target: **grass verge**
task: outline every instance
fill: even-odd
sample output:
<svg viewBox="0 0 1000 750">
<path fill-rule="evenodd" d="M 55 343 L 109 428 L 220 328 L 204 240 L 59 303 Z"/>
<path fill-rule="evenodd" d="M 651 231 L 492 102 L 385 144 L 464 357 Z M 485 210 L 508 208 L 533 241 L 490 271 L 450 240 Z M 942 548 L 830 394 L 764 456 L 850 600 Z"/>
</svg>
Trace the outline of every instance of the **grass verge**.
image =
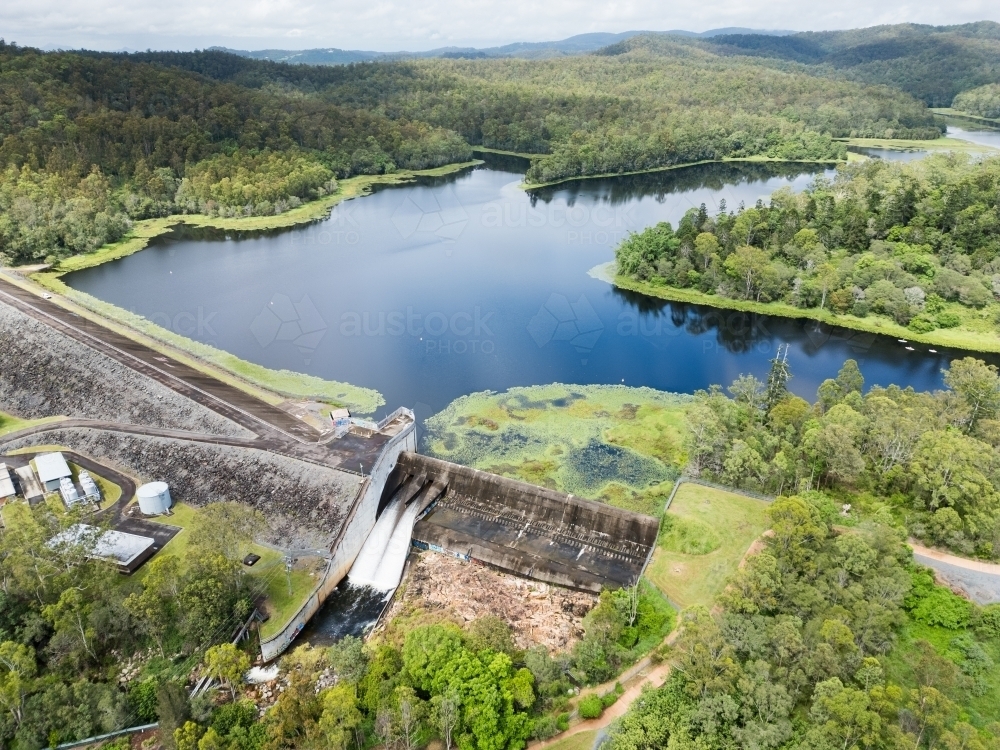
<svg viewBox="0 0 1000 750">
<path fill-rule="evenodd" d="M 710 607 L 730 576 L 736 569 L 747 550 L 766 528 L 767 503 L 740 495 L 691 483 L 685 483 L 678 489 L 664 522 L 664 529 L 645 576 L 673 602 L 683 608 L 698 604 Z"/>
<path fill-rule="evenodd" d="M 0 436 L 4 435 L 34 426 L 49 424 L 61 421 L 65 418 L 60 416 L 49 417 L 33 420 L 22 419 L 0 411 Z"/>
<path fill-rule="evenodd" d="M 847 314 L 840 314 L 827 310 L 799 308 L 782 302 L 759 302 L 731 299 L 690 289 L 681 289 L 639 281 L 615 274 L 606 264 L 591 271 L 593 277 L 608 280 L 617 287 L 668 300 L 781 317 L 814 320 L 834 326 L 894 337 L 929 345 L 984 352 L 1000 352 L 1000 338 L 992 317 L 1000 312 L 1000 303 L 991 303 L 981 310 L 975 310 L 950 302 L 946 311 L 958 314 L 963 322 L 958 327 L 937 329 L 927 333 L 918 333 L 884 316 L 874 315 L 862 318 Z"/>
<path fill-rule="evenodd" d="M 299 564 L 286 576 L 283 554 L 276 550 L 253 543 L 248 550 L 262 558 L 252 567 L 244 569 L 248 575 L 252 589 L 265 599 L 264 605 L 270 617 L 260 628 L 261 638 L 268 638 L 281 630 L 288 621 L 309 598 L 319 579 L 312 571 Z M 198 509 L 182 503 L 178 503 L 173 507 L 171 516 L 161 516 L 150 519 L 156 522 L 180 527 L 181 531 L 161 550 L 160 555 L 169 555 L 177 557 L 183 569 L 187 559 L 191 527 L 197 523 Z M 145 567 L 137 572 L 138 577 L 144 575 Z"/>
</svg>

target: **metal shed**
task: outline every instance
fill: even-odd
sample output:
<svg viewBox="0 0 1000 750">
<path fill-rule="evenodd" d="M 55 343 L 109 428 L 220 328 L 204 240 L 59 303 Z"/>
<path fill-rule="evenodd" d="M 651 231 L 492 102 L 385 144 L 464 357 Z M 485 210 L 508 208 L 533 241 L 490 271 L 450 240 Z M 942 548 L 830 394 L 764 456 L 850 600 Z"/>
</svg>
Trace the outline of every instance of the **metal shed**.
<svg viewBox="0 0 1000 750">
<path fill-rule="evenodd" d="M 34 462 L 39 479 L 47 492 L 58 491 L 62 479 L 72 477 L 72 473 L 65 459 L 60 452 L 36 455 Z"/>
</svg>

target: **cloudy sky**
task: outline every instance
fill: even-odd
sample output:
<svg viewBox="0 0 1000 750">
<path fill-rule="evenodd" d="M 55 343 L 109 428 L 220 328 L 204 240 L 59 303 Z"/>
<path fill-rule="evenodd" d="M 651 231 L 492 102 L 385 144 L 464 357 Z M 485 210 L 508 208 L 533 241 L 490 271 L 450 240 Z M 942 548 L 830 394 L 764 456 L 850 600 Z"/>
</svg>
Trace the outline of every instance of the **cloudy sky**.
<svg viewBox="0 0 1000 750">
<path fill-rule="evenodd" d="M 383 51 L 428 49 L 444 46 L 492 46 L 517 41 L 545 41 L 593 31 L 689 29 L 695 31 L 730 26 L 776 29 L 813 30 L 848 28 L 898 22 L 953 24 L 986 19 L 1000 21 L 1000 3 L 995 0 L 954 0 L 947 2 L 920 0 L 840 0 L 824 3 L 795 0 L 718 0 L 708 3 L 687 3 L 656 0 L 549 0 L 545 3 L 516 0 L 256 0 L 3 0 L 0 4 L 0 37 L 23 44 L 104 49 L 191 49 L 217 45 L 250 49 L 332 47 Z"/>
</svg>

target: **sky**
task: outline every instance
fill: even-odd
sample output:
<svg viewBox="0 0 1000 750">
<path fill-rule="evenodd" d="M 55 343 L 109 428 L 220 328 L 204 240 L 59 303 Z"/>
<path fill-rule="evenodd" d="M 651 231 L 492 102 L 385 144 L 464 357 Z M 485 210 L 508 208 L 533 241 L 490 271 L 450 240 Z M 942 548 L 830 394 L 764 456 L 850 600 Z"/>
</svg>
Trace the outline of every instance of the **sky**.
<svg viewBox="0 0 1000 750">
<path fill-rule="evenodd" d="M 423 50 L 446 46 L 494 46 L 519 41 L 548 41 L 586 32 L 685 29 L 693 32 L 734 25 L 761 29 L 818 30 L 851 28 L 901 22 L 953 24 L 982 20 L 1000 21 L 1000 3 L 995 0 L 952 0 L 948 2 L 884 0 L 838 0 L 821 4 L 802 0 L 716 0 L 710 3 L 685 3 L 660 0 L 548 0 L 542 3 L 519 0 L 254 0 L 4 0 L 0 5 L 0 37 L 25 45 L 99 49 L 194 49 L 217 45 L 245 49 L 303 49 L 321 47 L 383 51 Z"/>
</svg>

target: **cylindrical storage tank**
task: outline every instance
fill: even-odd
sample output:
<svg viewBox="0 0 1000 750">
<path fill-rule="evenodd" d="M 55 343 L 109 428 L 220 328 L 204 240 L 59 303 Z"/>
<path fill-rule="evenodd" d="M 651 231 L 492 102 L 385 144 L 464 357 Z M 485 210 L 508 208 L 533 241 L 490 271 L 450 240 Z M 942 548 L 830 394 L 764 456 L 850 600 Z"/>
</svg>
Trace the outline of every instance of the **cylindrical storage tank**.
<svg viewBox="0 0 1000 750">
<path fill-rule="evenodd" d="M 139 487 L 137 491 L 138 504 L 142 513 L 146 515 L 159 515 L 164 513 L 170 508 L 172 503 L 167 483 L 160 481 L 145 484 Z"/>
</svg>

